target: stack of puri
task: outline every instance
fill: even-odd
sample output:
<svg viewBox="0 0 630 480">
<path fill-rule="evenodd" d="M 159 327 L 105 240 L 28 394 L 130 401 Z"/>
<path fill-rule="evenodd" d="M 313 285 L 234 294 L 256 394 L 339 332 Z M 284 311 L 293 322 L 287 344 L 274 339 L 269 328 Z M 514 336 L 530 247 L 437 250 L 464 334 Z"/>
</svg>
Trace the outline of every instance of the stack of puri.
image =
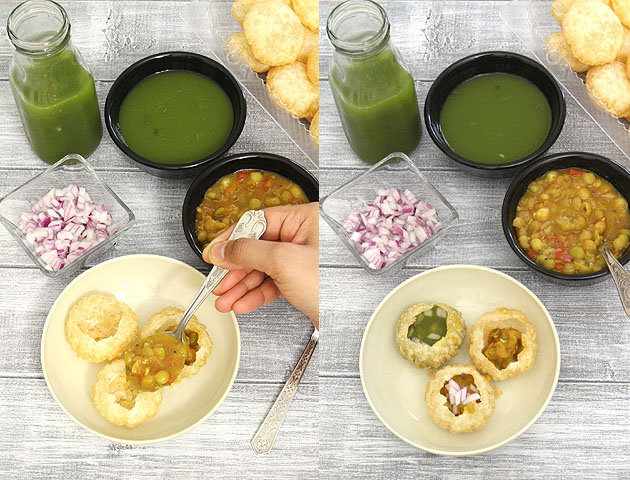
<svg viewBox="0 0 630 480">
<path fill-rule="evenodd" d="M 231 35 L 227 40 L 229 47 L 242 55 L 254 72 L 266 75 L 266 83 L 276 100 L 295 117 L 307 119 L 310 123 L 310 132 L 314 139 L 319 143 L 319 50 L 318 46 L 319 32 L 319 0 L 236 0 L 231 9 L 232 15 L 242 27 L 243 31 Z"/>
<path fill-rule="evenodd" d="M 552 15 L 562 27 L 562 31 L 550 35 L 547 39 L 547 50 L 560 53 L 574 72 L 586 72 L 586 83 L 588 90 L 610 114 L 618 118 L 630 118 L 630 0 L 554 0 L 551 9 Z"/>
</svg>

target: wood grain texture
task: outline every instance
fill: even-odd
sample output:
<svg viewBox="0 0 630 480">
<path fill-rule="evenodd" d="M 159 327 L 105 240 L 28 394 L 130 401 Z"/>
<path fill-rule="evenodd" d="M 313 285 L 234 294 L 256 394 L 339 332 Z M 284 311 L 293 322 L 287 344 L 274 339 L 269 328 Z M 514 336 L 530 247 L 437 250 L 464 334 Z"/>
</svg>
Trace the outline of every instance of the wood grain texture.
<svg viewBox="0 0 630 480">
<path fill-rule="evenodd" d="M 500 208 L 510 179 L 482 179 L 463 173 L 434 146 L 424 127 L 421 143 L 410 157 L 460 214 L 460 223 L 426 254 L 411 258 L 404 269 L 377 277 L 366 274 L 325 222 L 320 222 L 320 296 L 323 337 L 320 382 L 321 411 L 320 478 L 427 478 L 434 479 L 484 478 L 597 478 L 614 479 L 630 477 L 629 456 L 630 423 L 624 412 L 630 404 L 630 369 L 628 364 L 630 323 L 620 304 L 611 279 L 590 287 L 568 288 L 552 284 L 527 270 L 506 244 L 502 230 Z M 503 448 L 478 457 L 440 458 L 420 451 L 398 439 L 375 417 L 362 391 L 358 365 L 361 340 L 369 318 L 384 296 L 401 282 L 429 268 L 459 263 L 475 264 L 500 269 L 528 286 L 548 308 L 558 331 L 562 358 L 559 384 L 553 399 L 539 420 L 525 433 Z M 393 40 L 413 73 L 421 112 L 430 84 L 443 69 L 465 55 L 488 50 L 506 50 L 527 54 L 527 50 L 501 21 L 498 14 L 499 2 L 454 1 L 412 2 L 381 2 L 390 17 Z M 320 151 L 321 196 L 328 194 L 368 168 L 350 149 L 340 124 L 326 77 L 332 49 L 326 38 L 321 40 L 320 91 L 322 145 Z M 585 151 L 602 154 L 628 167 L 630 163 L 568 94 L 565 128 L 550 152 Z M 337 1 L 321 1 L 320 28 L 325 28 L 326 16 Z"/>
<path fill-rule="evenodd" d="M 378 420 L 366 402 L 358 379 L 337 379 L 321 378 L 320 395 L 323 400 L 321 410 L 321 427 L 324 432 L 340 432 L 334 435 L 321 435 L 320 453 L 323 459 L 320 463 L 320 479 L 350 478 L 375 479 L 391 478 L 402 479 L 416 478 L 439 479 L 504 479 L 513 478 L 542 479 L 572 478 L 577 479 L 626 479 L 630 471 L 628 460 L 630 419 L 625 413 L 630 406 L 630 386 L 626 384 L 592 383 L 560 383 L 547 409 L 533 426 L 515 441 L 497 450 L 479 456 L 447 458 L 419 451 L 396 437 Z"/>
<path fill-rule="evenodd" d="M 248 443 L 282 387 L 279 383 L 265 384 L 235 384 L 223 405 L 215 414 L 191 432 L 165 443 L 146 446 L 137 446 L 114 444 L 94 436 L 72 422 L 56 404 L 42 379 L 0 379 L 0 403 L 2 407 L 2 430 L 1 479 L 62 479 L 170 479 L 211 478 L 239 480 L 257 475 L 261 478 L 289 478 L 293 479 L 316 478 L 318 465 L 318 385 L 301 384 L 272 452 L 265 456 L 256 456 Z"/>
<path fill-rule="evenodd" d="M 0 478 L 82 479 L 89 478 L 211 478 L 242 479 L 256 475 L 260 478 L 316 478 L 318 465 L 318 377 L 320 348 L 316 350 L 271 454 L 256 458 L 249 443 L 289 375 L 313 329 L 306 317 L 282 299 L 251 314 L 239 316 L 242 347 L 240 370 L 232 390 L 219 410 L 199 427 L 184 436 L 160 445 L 141 447 L 113 444 L 95 437 L 72 422 L 55 403 L 44 382 L 40 362 L 41 333 L 49 308 L 61 291 L 74 277 L 52 281 L 38 272 L 4 228 L 0 234 L 0 326 L 5 334 L 0 345 Z M 101 111 L 110 87 L 116 76 L 132 63 L 149 54 L 172 50 L 186 50 L 208 55 L 209 51 L 188 29 L 178 15 L 179 2 L 116 1 L 62 2 L 71 19 L 73 39 L 94 73 Z M 105 132 L 99 148 L 88 160 L 102 177 L 136 214 L 136 225 L 120 239 L 119 244 L 86 267 L 126 254 L 149 253 L 177 258 L 207 273 L 207 266 L 195 256 L 185 240 L 181 224 L 181 205 L 192 179 L 163 180 L 141 172 L 131 160 L 123 156 Z M 31 152 L 18 117 L 6 75 L 12 52 L 7 38 L 0 45 L 0 198 L 47 167 Z M 248 94 L 248 117 L 242 134 L 229 153 L 263 151 L 284 155 L 308 167 L 311 163 Z M 18 2 L 0 2 L 0 24 L 4 25 L 9 12 Z"/>
</svg>

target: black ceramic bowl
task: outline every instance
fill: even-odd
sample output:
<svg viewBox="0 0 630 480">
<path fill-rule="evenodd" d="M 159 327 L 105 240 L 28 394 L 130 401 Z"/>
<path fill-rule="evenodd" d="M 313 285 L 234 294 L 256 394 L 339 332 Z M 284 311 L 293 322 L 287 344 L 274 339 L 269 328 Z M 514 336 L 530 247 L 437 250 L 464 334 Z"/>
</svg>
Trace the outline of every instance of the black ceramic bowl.
<svg viewBox="0 0 630 480">
<path fill-rule="evenodd" d="M 574 167 L 590 171 L 610 182 L 626 199 L 630 199 L 630 173 L 609 159 L 595 154 L 579 152 L 569 152 L 548 156 L 525 169 L 512 181 L 506 193 L 502 208 L 502 225 L 507 240 L 510 246 L 519 258 L 530 268 L 556 283 L 575 286 L 587 285 L 604 279 L 609 273 L 607 268 L 594 273 L 569 275 L 549 270 L 539 265 L 527 256 L 518 243 L 518 236 L 516 230 L 512 225 L 515 216 L 518 203 L 532 181 L 542 176 L 550 170 L 564 169 Z M 618 260 L 623 264 L 627 263 L 630 258 L 630 248 Z"/>
<path fill-rule="evenodd" d="M 170 178 L 179 178 L 197 175 L 206 167 L 225 154 L 237 140 L 243 129 L 246 117 L 246 101 L 242 90 L 237 81 L 228 70 L 216 61 L 201 55 L 185 52 L 166 52 L 153 55 L 140 60 L 123 71 L 113 84 L 106 99 L 104 113 L 106 127 L 113 141 L 125 154 L 136 162 L 141 169 L 153 175 Z M 131 89 L 141 81 L 146 78 L 157 73 L 171 70 L 182 70 L 200 73 L 215 81 L 226 93 L 231 101 L 234 113 L 234 119 L 232 129 L 228 138 L 222 147 L 210 155 L 190 163 L 180 164 L 169 164 L 159 163 L 143 157 L 132 150 L 126 143 L 120 131 L 119 122 L 119 113 L 122 102 Z"/>
<path fill-rule="evenodd" d="M 196 229 L 195 225 L 196 209 L 201 203 L 207 189 L 224 176 L 245 169 L 265 170 L 276 173 L 292 181 L 301 187 L 310 202 L 319 200 L 319 184 L 316 178 L 300 165 L 284 157 L 275 154 L 254 152 L 234 155 L 218 160 L 206 169 L 191 185 L 188 190 L 183 204 L 182 215 L 183 227 L 186 238 L 191 247 L 200 258 L 202 258 L 202 248 L 196 237 Z"/>
<path fill-rule="evenodd" d="M 515 53 L 496 51 L 475 54 L 464 58 L 449 66 L 439 75 L 430 88 L 425 101 L 424 114 L 425 124 L 432 140 L 442 152 L 455 161 L 465 171 L 472 174 L 489 177 L 501 177 L 513 175 L 522 168 L 545 153 L 556 140 L 563 128 L 566 112 L 566 104 L 561 88 L 553 77 L 543 66 L 529 58 Z M 545 95 L 551 108 L 552 118 L 549 134 L 541 147 L 529 155 L 516 161 L 498 165 L 484 164 L 470 160 L 454 152 L 449 146 L 443 135 L 440 123 L 440 114 L 445 101 L 451 92 L 463 82 L 478 75 L 497 72 L 518 75 L 534 83 Z"/>
</svg>

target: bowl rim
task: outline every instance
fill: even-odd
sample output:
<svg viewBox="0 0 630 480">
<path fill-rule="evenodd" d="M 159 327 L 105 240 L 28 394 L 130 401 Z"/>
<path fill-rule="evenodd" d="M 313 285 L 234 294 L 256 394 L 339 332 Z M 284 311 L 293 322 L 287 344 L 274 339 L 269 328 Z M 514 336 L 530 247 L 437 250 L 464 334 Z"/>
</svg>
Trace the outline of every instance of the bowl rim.
<svg viewBox="0 0 630 480">
<path fill-rule="evenodd" d="M 521 282 L 502 272 L 492 268 L 482 266 L 463 264 L 455 264 L 430 269 L 415 275 L 399 284 L 384 297 L 373 312 L 364 330 L 360 348 L 359 361 L 359 370 L 363 392 L 373 412 L 386 428 L 401 440 L 421 450 L 438 455 L 451 456 L 468 456 L 482 454 L 499 448 L 513 441 L 533 425 L 546 409 L 554 394 L 558 383 L 561 361 L 560 344 L 556 328 L 552 318 L 544 304 L 532 291 Z M 516 285 L 525 291 L 538 305 L 542 310 L 552 330 L 556 356 L 556 365 L 552 387 L 538 412 L 518 431 L 504 440 L 485 448 L 468 450 L 463 452 L 454 452 L 426 447 L 418 444 L 394 430 L 381 415 L 374 406 L 370 397 L 366 386 L 364 368 L 364 354 L 367 335 L 376 317 L 377 312 L 402 288 L 419 278 L 437 272 L 449 270 L 462 270 L 460 269 L 474 270 L 489 273 L 496 275 Z"/>
<path fill-rule="evenodd" d="M 110 137 L 119 149 L 128 157 L 146 167 L 164 171 L 186 171 L 190 172 L 223 156 L 236 142 L 240 136 L 244 127 L 247 116 L 247 104 L 243 89 L 232 73 L 220 63 L 206 56 L 192 52 L 180 51 L 168 51 L 150 55 L 139 60 L 129 66 L 120 73 L 108 91 L 104 107 L 104 121 Z M 238 103 L 241 112 L 235 123 L 235 127 L 221 147 L 214 152 L 200 159 L 188 163 L 170 164 L 156 162 L 139 155 L 126 144 L 120 131 L 112 123 L 112 107 L 114 100 L 114 96 L 122 83 L 137 70 L 150 63 L 168 58 L 187 58 L 193 61 L 205 64 L 221 72 L 234 86 L 238 94 L 233 100 L 230 96 L 231 103 Z M 186 69 L 176 68 L 164 68 L 142 78 L 136 85 L 141 81 L 153 75 L 168 71 L 191 71 Z M 205 76 L 202 72 L 195 72 Z M 125 97 L 121 98 L 121 104 Z"/>
<path fill-rule="evenodd" d="M 511 212 L 509 208 L 509 204 L 517 189 L 523 182 L 525 178 L 538 169 L 545 170 L 537 178 L 543 175 L 547 171 L 553 168 L 550 166 L 559 160 L 578 157 L 606 164 L 612 168 L 620 175 L 630 180 L 630 173 L 621 166 L 608 158 L 594 153 L 572 151 L 552 154 L 544 157 L 522 170 L 511 182 L 506 192 L 501 209 L 501 218 L 502 228 L 507 242 L 518 258 L 522 261 L 531 269 L 550 278 L 561 281 L 567 284 L 578 284 L 583 281 L 591 281 L 599 279 L 610 274 L 607 267 L 599 271 L 586 274 L 566 274 L 549 270 L 539 265 L 528 257 L 517 244 L 517 240 L 512 233 L 509 219 Z M 618 260 L 623 265 L 630 261 L 630 248 Z M 589 170 L 588 166 L 583 169 Z M 618 191 L 617 186 L 613 185 Z"/>
<path fill-rule="evenodd" d="M 433 82 L 425 98 L 424 111 L 424 120 L 429 135 L 435 145 L 449 158 L 467 167 L 484 171 L 491 171 L 491 172 L 516 170 L 542 156 L 556 141 L 563 129 L 566 118 L 566 99 L 562 89 L 555 78 L 543 65 L 528 57 L 514 52 L 494 50 L 476 53 L 460 59 L 453 63 L 443 70 Z M 550 130 L 543 144 L 536 150 L 523 158 L 502 164 L 485 164 L 473 161 L 454 152 L 434 126 L 440 125 L 439 118 L 440 112 L 433 113 L 430 109 L 430 99 L 434 96 L 438 86 L 455 72 L 487 58 L 501 58 L 537 71 L 546 77 L 554 91 L 554 95 L 558 101 L 560 111 L 557 121 L 552 123 Z"/>
<path fill-rule="evenodd" d="M 159 255 L 147 254 L 134 254 L 113 258 L 88 269 L 80 274 L 61 291 L 50 308 L 43 327 L 40 345 L 40 361 L 45 381 L 51 395 L 57 404 L 68 417 L 78 425 L 94 435 L 114 443 L 120 443 L 138 445 L 146 445 L 159 443 L 174 439 L 192 430 L 208 419 L 223 403 L 232 389 L 240 366 L 241 352 L 241 341 L 240 330 L 236 316 L 233 312 L 229 312 L 234 325 L 237 343 L 236 354 L 236 361 L 232 375 L 225 390 L 213 408 L 212 408 L 197 421 L 178 432 L 155 439 L 145 440 L 134 440 L 122 439 L 105 434 L 91 428 L 81 422 L 69 412 L 54 392 L 49 379 L 45 359 L 45 340 L 50 323 L 51 314 L 66 291 L 73 285 L 78 282 L 86 275 L 94 270 L 109 264 L 132 259 L 140 259 L 164 261 L 184 267 L 202 280 L 206 277 L 195 268 L 179 260 Z"/>
<path fill-rule="evenodd" d="M 273 164 L 282 164 L 295 169 L 319 187 L 319 181 L 309 170 L 298 163 L 286 157 L 277 154 L 264 152 L 246 152 L 231 155 L 219 159 L 211 164 L 196 177 L 187 190 L 182 206 L 182 223 L 184 234 L 189 245 L 199 258 L 203 259 L 203 250 L 199 248 L 195 239 L 193 232 L 188 223 L 188 212 L 192 198 L 197 190 L 215 170 L 231 162 L 244 161 L 254 158 L 261 158 L 271 161 L 269 171 L 273 171 Z M 278 174 L 292 181 L 294 180 L 283 174 L 279 173 Z M 310 202 L 316 202 L 320 199 L 309 199 Z M 244 169 L 248 167 L 244 167 L 233 172 Z"/>
</svg>

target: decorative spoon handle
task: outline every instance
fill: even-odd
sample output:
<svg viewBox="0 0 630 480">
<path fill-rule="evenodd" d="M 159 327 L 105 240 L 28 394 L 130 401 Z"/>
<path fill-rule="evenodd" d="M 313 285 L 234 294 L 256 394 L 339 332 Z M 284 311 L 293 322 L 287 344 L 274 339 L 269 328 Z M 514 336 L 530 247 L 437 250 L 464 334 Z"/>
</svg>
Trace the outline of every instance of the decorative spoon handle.
<svg viewBox="0 0 630 480">
<path fill-rule="evenodd" d="M 270 452 L 272 448 L 301 380 L 319 340 L 319 331 L 315 330 L 300 357 L 285 385 L 253 438 L 251 442 L 252 447 L 256 454 L 266 454 Z"/>
<path fill-rule="evenodd" d="M 218 266 L 214 266 L 210 272 L 189 306 L 184 313 L 173 336 L 183 343 L 185 329 L 190 319 L 199 307 L 229 271 Z M 263 210 L 249 210 L 242 215 L 234 229 L 228 240 L 243 238 L 259 239 L 265 231 L 267 226 Z"/>
<path fill-rule="evenodd" d="M 609 250 L 608 248 L 604 247 L 601 251 L 602 255 L 606 261 L 607 264 L 615 283 L 619 294 L 622 305 L 627 315 L 630 316 L 630 273 L 626 271 L 622 265 L 618 262 L 614 256 Z"/>
</svg>

